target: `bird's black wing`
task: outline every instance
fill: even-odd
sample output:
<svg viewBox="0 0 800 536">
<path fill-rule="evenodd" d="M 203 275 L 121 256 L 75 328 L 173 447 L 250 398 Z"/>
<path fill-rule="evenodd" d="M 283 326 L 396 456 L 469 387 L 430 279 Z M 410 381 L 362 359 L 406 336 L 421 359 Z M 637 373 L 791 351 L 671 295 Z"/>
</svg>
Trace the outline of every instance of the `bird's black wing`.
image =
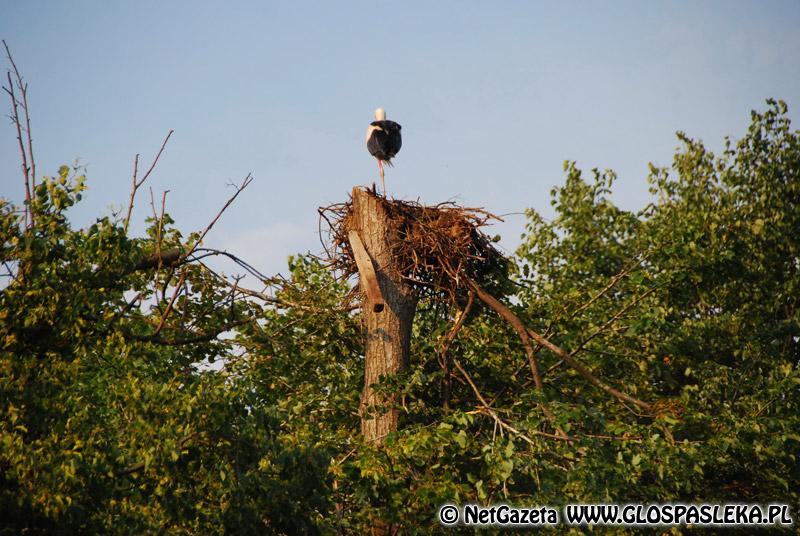
<svg viewBox="0 0 800 536">
<path fill-rule="evenodd" d="M 367 147 L 369 151 L 374 157 L 387 162 L 397 154 L 402 144 L 400 132 L 401 127 L 397 122 L 386 120 L 375 121 L 370 124 L 371 129 L 369 137 L 367 141 Z"/>
<path fill-rule="evenodd" d="M 395 122 L 387 121 L 392 124 L 388 131 L 389 135 L 389 143 L 391 147 L 392 156 L 396 155 L 399 151 L 402 145 L 401 129 L 401 125 Z"/>
</svg>

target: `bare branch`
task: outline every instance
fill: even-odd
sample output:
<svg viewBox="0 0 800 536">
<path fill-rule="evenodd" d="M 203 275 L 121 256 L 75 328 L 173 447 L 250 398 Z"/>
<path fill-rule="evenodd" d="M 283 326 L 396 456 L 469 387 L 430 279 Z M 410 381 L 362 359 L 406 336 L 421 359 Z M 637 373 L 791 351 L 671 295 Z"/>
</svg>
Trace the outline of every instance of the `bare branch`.
<svg viewBox="0 0 800 536">
<path fill-rule="evenodd" d="M 453 363 L 465 379 L 482 405 L 478 411 L 493 418 L 500 427 L 512 433 L 527 442 L 532 446 L 536 446 L 536 443 L 528 436 L 512 426 L 506 423 L 502 420 L 487 402 L 472 379 L 457 359 L 453 359 Z M 564 441 L 571 441 L 569 437 L 560 434 L 558 435 L 546 433 L 536 430 L 530 431 L 531 434 Z"/>
<path fill-rule="evenodd" d="M 608 385 L 597 377 L 587 368 L 581 364 L 570 354 L 532 330 L 528 329 L 530 336 L 539 342 L 566 362 L 571 367 L 597 387 L 620 400 L 629 402 L 649 411 L 653 405 L 626 394 Z"/>
<path fill-rule="evenodd" d="M 588 301 L 580 307 L 571 313 L 570 318 L 574 318 L 579 313 L 592 305 L 597 300 L 610 290 L 622 279 L 629 274 L 629 273 L 646 259 L 647 255 L 642 256 L 634 259 L 632 263 L 622 269 L 619 273 L 615 275 L 607 285 Z"/>
<path fill-rule="evenodd" d="M 574 356 L 580 351 L 593 339 L 604 331 L 625 313 L 647 296 L 656 290 L 657 287 L 653 287 L 636 298 L 617 312 L 593 333 L 579 344 L 570 354 Z"/>
<path fill-rule="evenodd" d="M 460 330 L 473 305 L 475 293 L 471 290 L 468 294 L 468 300 L 463 310 L 458 313 L 452 328 L 445 338 L 445 339 L 440 350 L 440 355 L 445 356 Z"/>
<path fill-rule="evenodd" d="M 161 208 L 160 216 L 156 211 L 152 187 L 150 190 L 150 202 L 153 215 L 153 220 L 158 222 L 155 245 L 156 245 L 155 258 L 158 263 L 155 270 L 159 270 L 162 266 L 162 258 L 161 251 L 162 239 L 163 221 L 165 210 L 166 197 L 170 190 L 166 190 L 162 193 Z"/>
<path fill-rule="evenodd" d="M 7 43 L 3 39 L 3 43 L 7 57 L 12 66 L 17 83 L 17 86 L 20 91 L 22 98 L 21 106 L 24 112 L 26 126 L 25 127 L 27 142 L 27 148 L 28 158 L 30 165 L 30 193 L 34 195 L 36 186 L 36 168 L 31 131 L 29 109 L 27 95 L 27 85 L 24 81 L 11 54 Z M 15 105 L 15 116 L 19 134 L 19 128 L 20 124 Z M 35 217 L 33 212 L 30 213 L 32 224 Z M 21 134 L 20 136 L 20 144 L 22 144 Z M 10 78 L 9 83 L 11 88 Z"/>
<path fill-rule="evenodd" d="M 239 266 L 243 268 L 251 275 L 264 282 L 274 279 L 267 276 L 251 265 L 239 257 L 226 251 L 207 248 L 196 248 L 193 256 L 193 260 L 199 260 L 208 256 L 215 256 L 217 255 L 227 257 Z M 198 255 L 201 251 L 203 254 Z"/>
<path fill-rule="evenodd" d="M 27 153 L 23 142 L 21 121 L 19 116 L 18 105 L 18 101 L 15 94 L 14 87 L 11 77 L 11 73 L 7 72 L 8 87 L 3 88 L 9 94 L 12 105 L 12 114 L 11 118 L 16 128 L 21 160 L 21 167 L 24 179 L 25 195 L 25 204 L 24 217 L 26 229 L 34 218 L 31 205 L 32 195 L 30 184 L 30 169 L 28 165 Z"/>
<path fill-rule="evenodd" d="M 247 318 L 236 322 L 231 323 L 217 330 L 201 333 L 193 332 L 189 332 L 189 336 L 175 339 L 166 339 L 158 335 L 143 335 L 129 334 L 125 336 L 130 339 L 143 342 L 147 342 L 164 346 L 181 346 L 206 342 L 213 340 L 221 334 L 234 328 L 255 321 L 251 318 Z"/>
<path fill-rule="evenodd" d="M 134 204 L 135 195 L 137 191 L 150 175 L 154 169 L 162 154 L 167 143 L 174 131 L 175 130 L 170 130 L 164 140 L 159 150 L 149 168 L 140 180 L 137 180 L 139 158 L 139 154 L 135 155 L 134 165 L 134 169 L 132 181 L 132 187 L 124 227 L 125 233 L 127 233 Z"/>
<path fill-rule="evenodd" d="M 199 246 L 206 235 L 215 224 L 224 212 L 233 202 L 238 196 L 253 180 L 252 174 L 248 174 L 240 185 L 236 187 L 236 192 L 232 195 L 218 212 L 217 214 L 201 233 L 199 237 L 191 249 L 186 252 L 182 257 L 182 260 L 190 256 Z"/>
<path fill-rule="evenodd" d="M 258 299 L 264 302 L 269 303 L 283 307 L 300 310 L 317 314 L 328 313 L 333 309 L 329 308 L 315 307 L 272 296 L 264 292 L 257 291 L 240 286 L 230 282 L 224 277 L 218 274 L 206 265 L 204 263 L 200 263 L 203 268 L 223 282 L 241 294 Z M 352 311 L 359 308 L 359 306 L 347 306 L 336 310 Z"/>
<path fill-rule="evenodd" d="M 153 335 L 154 336 L 158 335 L 165 323 L 175 301 L 182 288 L 185 281 L 186 275 L 186 269 L 184 268 L 178 281 L 176 285 L 175 290 L 167 306 Z"/>
</svg>

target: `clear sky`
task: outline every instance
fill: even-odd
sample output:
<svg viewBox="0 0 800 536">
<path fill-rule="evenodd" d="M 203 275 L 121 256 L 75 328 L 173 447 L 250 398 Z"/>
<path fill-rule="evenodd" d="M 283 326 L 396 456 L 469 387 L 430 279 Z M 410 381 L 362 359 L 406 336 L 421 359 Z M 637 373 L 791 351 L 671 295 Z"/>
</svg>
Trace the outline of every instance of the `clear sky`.
<svg viewBox="0 0 800 536">
<path fill-rule="evenodd" d="M 752 109 L 763 109 L 766 97 L 785 99 L 796 127 L 800 106 L 800 1 L 704 2 L 536 2 L 532 1 L 352 2 L 25 1 L 0 0 L 0 30 L 29 83 L 37 164 L 41 174 L 55 174 L 58 166 L 78 159 L 87 166 L 89 191 L 72 216 L 80 226 L 127 202 L 134 153 L 149 161 L 169 129 L 176 131 L 150 183 L 157 197 L 168 188 L 168 209 L 184 232 L 203 228 L 232 191 L 226 184 L 252 172 L 256 179 L 207 238 L 207 245 L 237 252 L 267 273 L 285 270 L 285 257 L 294 251 L 321 251 L 317 235 L 317 207 L 345 200 L 352 187 L 377 181 L 377 165 L 364 148 L 364 132 L 378 105 L 403 126 L 404 146 L 386 176 L 390 195 L 430 203 L 452 200 L 498 213 L 520 213 L 528 206 L 550 215 L 549 190 L 563 181 L 563 160 L 577 160 L 581 168 L 612 168 L 620 174 L 614 199 L 625 208 L 641 208 L 647 201 L 647 162 L 670 165 L 680 129 L 718 149 L 725 135 L 742 136 Z M 14 132 L 9 124 L 0 129 L 0 196 L 23 199 Z M 513 214 L 497 230 L 507 251 L 516 247 L 525 219 Z M 136 207 L 134 232 L 141 232 L 149 209 L 149 191 L 143 191 Z"/>
</svg>

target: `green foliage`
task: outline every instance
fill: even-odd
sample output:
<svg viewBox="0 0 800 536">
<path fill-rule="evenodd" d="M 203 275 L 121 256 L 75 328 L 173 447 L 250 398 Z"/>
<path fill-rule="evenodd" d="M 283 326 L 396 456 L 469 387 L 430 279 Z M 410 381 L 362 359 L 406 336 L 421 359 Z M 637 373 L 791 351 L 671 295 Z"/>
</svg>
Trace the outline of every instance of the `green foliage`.
<svg viewBox="0 0 800 536">
<path fill-rule="evenodd" d="M 314 531 L 321 512 L 328 509 L 325 484 L 327 459 L 312 446 L 282 432 L 280 415 L 228 371 L 200 372 L 199 364 L 234 353 L 233 342 L 215 337 L 232 327 L 257 320 L 260 311 L 249 303 L 232 299 L 229 289 L 197 262 L 180 267 L 186 285 L 159 333 L 158 327 L 178 277 L 174 269 L 135 271 L 136 261 L 156 249 L 156 236 L 164 237 L 158 248 L 181 247 L 180 234 L 154 221 L 146 239 L 128 240 L 120 223 L 103 218 L 84 231 L 70 229 L 64 211 L 80 198 L 84 178 L 68 179 L 69 169 L 62 166 L 59 177 L 39 183 L 31 208 L 36 224 L 26 229 L 17 210 L 4 203 L 2 214 L 2 260 L 16 273 L 0 295 L 0 509 L 4 514 L 0 533 L 101 533 L 200 532 L 283 533 Z"/>
<path fill-rule="evenodd" d="M 593 183 L 586 183 L 574 165 L 567 165 L 567 185 L 553 192 L 557 218 L 549 223 L 532 213 L 527 239 L 519 252 L 529 290 L 520 295 L 530 322 L 546 328 L 563 348 L 583 347 L 585 339 L 620 312 L 624 312 L 587 344 L 579 356 L 603 377 L 639 397 L 659 402 L 655 416 L 633 417 L 628 409 L 584 382 L 563 366 L 557 367 L 548 382 L 560 411 L 579 412 L 579 427 L 596 435 L 642 438 L 635 441 L 590 441 L 578 465 L 566 475 L 571 497 L 623 500 L 669 500 L 788 501 L 799 504 L 798 372 L 800 233 L 800 137 L 790 129 L 785 104 L 771 101 L 767 112 L 755 113 L 748 134 L 736 144 L 727 139 L 723 155 L 715 156 L 699 142 L 679 133 L 684 148 L 676 155 L 673 170 L 652 168 L 649 180 L 656 201 L 638 214 L 618 210 L 607 198 L 614 174 L 594 172 Z M 603 289 L 627 267 L 626 274 L 607 291 Z"/>
<path fill-rule="evenodd" d="M 547 349 L 536 348 L 544 389 L 536 390 L 518 336 L 500 317 L 476 303 L 446 355 L 441 350 L 456 314 L 439 303 L 421 302 L 414 326 L 411 361 L 404 374 L 383 380 L 378 388 L 396 394 L 402 428 L 379 445 L 362 442 L 359 426 L 359 400 L 363 384 L 363 335 L 357 312 L 348 307 L 351 288 L 309 255 L 290 259 L 290 277 L 272 295 L 246 299 L 189 253 L 200 235 L 182 236 L 168 216 L 151 220 L 145 238 L 128 238 L 121 222 L 103 217 L 87 229 L 72 230 L 64 210 L 79 200 L 84 181 L 67 168 L 38 185 L 30 207 L 35 224 L 25 227 L 19 208 L 0 201 L 1 259 L 12 273 L 0 294 L 0 533 L 363 533 L 380 517 L 407 534 L 437 532 L 436 509 L 444 501 L 559 505 L 569 502 L 787 502 L 800 507 L 800 347 L 800 133 L 791 130 L 784 103 L 771 101 L 738 142 L 728 140 L 718 156 L 684 134 L 671 169 L 652 167 L 649 179 L 654 201 L 638 213 L 619 209 L 611 200 L 615 174 L 593 170 L 590 178 L 569 162 L 564 185 L 551 192 L 556 216 L 548 221 L 532 210 L 523 243 L 511 261 L 505 299 L 525 324 L 558 344 L 609 385 L 652 404 L 651 411 L 631 406 L 602 391 Z M 136 269 L 142 257 L 175 248 L 187 255 L 178 266 Z M 555 438 L 556 426 L 571 436 L 572 443 Z"/>
</svg>

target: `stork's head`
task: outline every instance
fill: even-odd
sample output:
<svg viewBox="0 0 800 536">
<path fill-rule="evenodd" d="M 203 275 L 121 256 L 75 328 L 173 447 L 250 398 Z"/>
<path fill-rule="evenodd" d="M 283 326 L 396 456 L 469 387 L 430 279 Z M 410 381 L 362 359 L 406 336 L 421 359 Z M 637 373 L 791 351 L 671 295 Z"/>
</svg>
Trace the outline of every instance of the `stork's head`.
<svg viewBox="0 0 800 536">
<path fill-rule="evenodd" d="M 377 108 L 375 111 L 375 117 L 377 121 L 381 121 L 385 120 L 386 116 L 385 110 L 382 108 Z"/>
</svg>

